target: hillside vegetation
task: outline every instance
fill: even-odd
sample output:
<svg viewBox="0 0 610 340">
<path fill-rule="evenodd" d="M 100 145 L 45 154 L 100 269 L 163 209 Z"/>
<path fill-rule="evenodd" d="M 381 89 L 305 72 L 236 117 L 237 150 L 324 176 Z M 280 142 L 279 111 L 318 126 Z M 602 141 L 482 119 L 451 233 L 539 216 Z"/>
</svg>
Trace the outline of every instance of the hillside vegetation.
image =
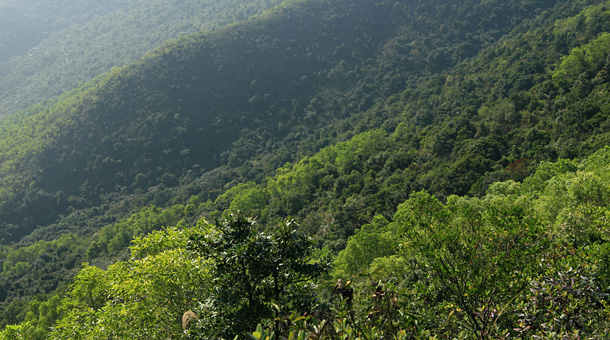
<svg viewBox="0 0 610 340">
<path fill-rule="evenodd" d="M 254 219 L 237 214 L 213 225 L 202 219 L 191 225 L 179 222 L 133 241 L 130 260 L 115 263 L 104 270 L 85 264 L 65 297 L 54 296 L 46 302 L 31 302 L 25 322 L 18 326 L 10 326 L 0 335 L 8 339 L 45 337 L 51 325 L 50 339 L 149 338 L 231 338 L 251 332 L 260 340 L 273 331 L 296 339 L 317 338 L 377 339 L 387 337 L 399 339 L 452 337 L 459 338 L 603 338 L 609 335 L 607 300 L 609 267 L 608 200 L 610 196 L 610 148 L 605 148 L 581 161 L 561 160 L 555 163 L 542 163 L 537 171 L 521 183 L 511 180 L 493 183 L 483 197 L 449 196 L 445 204 L 424 191 L 416 193 L 399 206 L 391 221 L 379 215 L 356 231 L 334 261 L 332 269 L 315 284 L 295 285 L 316 276 L 327 267 L 327 252 L 312 252 L 312 240 L 295 234 L 296 222 L 290 221 L 264 232 Z M 191 204 L 153 212 L 158 217 L 169 214 L 185 217 L 194 209 Z M 191 309 L 199 316 L 186 333 L 182 333 L 181 315 Z M 344 282 L 351 295 L 332 295 L 339 290 L 334 282 Z M 273 282 L 284 277 L 281 291 Z M 266 326 L 255 332 L 257 323 Z"/>
<path fill-rule="evenodd" d="M 38 103 L 48 101 L 48 105 L 52 105 L 55 97 L 117 67 L 123 66 L 138 60 L 147 52 L 169 39 L 175 39 L 182 35 L 223 26 L 261 13 L 279 4 L 281 0 L 257 1 L 253 0 L 191 1 L 170 2 L 161 0 L 147 1 L 138 0 L 110 1 L 35 1 L 26 0 L 17 2 L 0 1 L 0 29 L 4 33 L 0 38 L 0 118 L 4 118 Z"/>
<path fill-rule="evenodd" d="M 1 124 L 0 211 L 4 245 L 0 248 L 2 319 L 6 337 L 47 338 L 231 338 L 251 332 L 255 339 L 271 333 L 293 339 L 316 338 L 603 338 L 607 336 L 607 269 L 608 151 L 610 3 L 603 1 L 468 1 L 388 2 L 307 0 L 288 2 L 260 16 L 216 30 L 186 36 L 58 99 L 56 105 L 28 117 L 16 117 Z M 189 309 L 199 316 L 184 334 L 179 318 Z"/>
<path fill-rule="evenodd" d="M 430 27 L 411 20 L 417 11 L 423 11 L 427 6 L 313 1 L 286 5 L 264 16 L 209 33 L 190 36 L 160 48 L 136 63 L 112 73 L 98 83 L 66 96 L 55 106 L 29 118 L 9 120 L 2 127 L 2 190 L 0 194 L 0 215 L 7 232 L 5 241 L 16 241 L 40 226 L 55 222 L 59 216 L 126 195 L 160 191 L 167 187 L 173 187 L 223 165 L 234 169 L 261 153 L 278 155 L 276 160 L 261 162 L 266 168 L 261 175 L 265 177 L 287 161 L 295 160 L 294 145 L 307 138 L 316 138 L 319 146 L 303 152 L 310 153 L 331 142 L 332 135 L 369 128 L 353 126 L 368 121 L 375 125 L 380 124 L 380 119 L 353 119 L 354 115 L 372 108 L 375 101 L 404 90 L 405 83 L 451 66 L 451 55 L 465 52 L 460 37 L 452 41 L 435 36 L 410 60 L 397 53 L 389 53 L 398 39 L 417 39 L 419 34 L 431 34 Z M 474 51 L 503 30 L 509 30 L 511 20 L 495 20 L 488 33 L 483 29 L 478 40 L 471 38 Z M 439 22 L 454 9 L 438 5 L 429 16 Z M 512 5 L 501 13 L 518 17 L 527 13 L 517 5 Z M 427 53 L 439 56 L 439 63 L 422 67 Z M 327 125 L 331 136 L 315 137 L 324 131 Z M 466 18 L 456 17 L 456 23 L 467 19 L 472 13 L 465 11 Z M 472 35 L 464 29 L 461 36 Z M 375 38 L 365 32 L 375 32 Z M 488 9 L 479 7 L 481 13 Z"/>
</svg>

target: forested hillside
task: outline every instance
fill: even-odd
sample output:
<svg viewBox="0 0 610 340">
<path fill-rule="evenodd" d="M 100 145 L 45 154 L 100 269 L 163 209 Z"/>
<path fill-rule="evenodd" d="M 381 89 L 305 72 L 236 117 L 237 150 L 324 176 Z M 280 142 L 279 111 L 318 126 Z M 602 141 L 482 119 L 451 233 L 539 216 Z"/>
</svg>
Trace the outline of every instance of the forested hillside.
<svg viewBox="0 0 610 340">
<path fill-rule="evenodd" d="M 254 0 L 190 1 L 173 2 L 160 0 L 148 1 L 137 0 L 111 1 L 73 1 L 69 0 L 33 1 L 26 0 L 16 2 L 0 1 L 0 29 L 3 33 L 0 37 L 0 118 L 4 118 L 30 106 L 53 98 L 118 66 L 123 66 L 139 59 L 147 52 L 169 39 L 175 39 L 184 34 L 210 29 L 248 18 L 280 4 L 281 0 L 258 1 Z"/>
<path fill-rule="evenodd" d="M 264 16 L 212 32 L 189 36 L 160 48 L 136 63 L 114 72 L 98 83 L 66 96 L 55 106 L 29 118 L 12 120 L 3 125 L 2 187 L 0 208 L 6 241 L 15 241 L 31 232 L 39 225 L 53 223 L 58 216 L 105 202 L 109 195 L 121 196 L 160 191 L 164 188 L 178 186 L 186 177 L 195 178 L 223 164 L 229 167 L 239 166 L 258 153 L 280 154 L 278 161 L 264 163 L 270 173 L 287 161 L 295 160 L 290 144 L 322 132 L 320 128 L 334 121 L 346 132 L 359 129 L 348 124 L 368 121 L 350 119 L 359 112 L 365 112 L 377 101 L 404 90 L 406 83 L 451 66 L 453 55 L 467 54 L 463 41 L 467 35 L 474 50 L 500 34 L 500 29 L 509 30 L 513 17 L 532 13 L 516 4 L 503 9 L 506 20 L 496 19 L 488 30 L 481 29 L 477 39 L 473 38 L 466 20 L 495 6 L 490 3 L 487 8 L 468 3 L 473 9 L 454 19 L 468 30 L 447 32 L 447 39 L 438 37 L 428 24 L 411 20 L 417 12 L 427 10 L 428 6 L 312 1 L 286 5 Z M 415 39 L 427 33 L 435 38 L 405 56 L 391 51 L 399 48 L 397 39 Z M 429 20 L 439 22 L 456 9 L 447 6 L 432 6 Z M 459 33 L 463 37 L 450 40 L 451 36 Z M 426 57 L 439 63 L 424 63 Z"/>
<path fill-rule="evenodd" d="M 608 155 L 610 3 L 603 1 L 428 1 L 424 3 L 308 0 L 289 2 L 250 20 L 188 36 L 162 46 L 139 60 L 59 98 L 56 105 L 5 121 L 1 126 L 0 211 L 2 237 L 0 295 L 3 325 L 21 323 L 3 334 L 31 338 L 176 338 L 182 335 L 180 316 L 191 308 L 198 316 L 188 335 L 195 338 L 232 338 L 252 331 L 257 339 L 272 331 L 281 336 L 356 339 L 439 337 L 476 338 L 602 338 L 607 335 L 607 243 Z M 67 287 L 76 272 L 76 284 Z"/>
<path fill-rule="evenodd" d="M 104 3 L 93 1 L 51 1 L 40 2 L 27 0 L 16 2 L 2 0 L 0 4 L 0 23 L 3 33 L 0 42 L 0 62 L 4 63 L 12 57 L 25 54 L 50 35 L 52 31 L 61 30 L 73 24 L 81 24 L 86 22 L 96 15 L 103 15 L 130 3 L 126 1 L 108 1 Z"/>
<path fill-rule="evenodd" d="M 606 147 L 582 161 L 561 160 L 555 163 L 543 162 L 535 173 L 521 183 L 511 180 L 495 183 L 479 198 L 452 195 L 443 203 L 425 191 L 415 193 L 399 206 L 391 221 L 380 214 L 359 229 L 328 268 L 328 250 L 314 251 L 313 240 L 294 233 L 297 223 L 291 219 L 278 225 L 259 226 L 254 218 L 238 214 L 212 224 L 203 219 L 193 224 L 179 223 L 133 240 L 130 260 L 115 263 L 105 270 L 86 264 L 65 296 L 30 303 L 25 323 L 7 328 L 0 336 L 7 338 L 96 339 L 103 338 L 188 339 L 231 338 L 250 333 L 254 339 L 265 339 L 273 333 L 293 339 L 417 339 L 421 338 L 534 339 L 601 339 L 610 335 L 608 320 L 608 216 L 610 148 Z M 194 207 L 190 204 L 152 213 L 158 218 L 169 215 L 187 217 Z M 197 316 L 184 333 L 180 318 L 188 310 Z M 299 284 L 317 277 L 316 283 Z"/>
</svg>

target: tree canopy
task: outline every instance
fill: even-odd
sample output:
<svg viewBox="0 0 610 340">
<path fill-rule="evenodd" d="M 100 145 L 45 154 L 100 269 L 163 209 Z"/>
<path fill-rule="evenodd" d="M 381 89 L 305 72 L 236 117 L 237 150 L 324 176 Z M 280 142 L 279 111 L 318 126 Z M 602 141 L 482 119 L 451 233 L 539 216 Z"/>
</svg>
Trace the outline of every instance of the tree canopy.
<svg viewBox="0 0 610 340">
<path fill-rule="evenodd" d="M 95 337 L 220 337 L 249 336 L 357 338 L 559 338 L 606 337 L 607 264 L 608 140 L 608 2 L 604 1 L 395 1 L 304 0 L 287 2 L 258 16 L 216 29 L 183 36 L 48 103 L 35 106 L 0 123 L 0 324 L 4 337 L 48 338 Z M 190 331 L 184 333 L 180 320 L 186 311 Z M 321 272 L 329 258 L 335 259 L 328 273 Z M 187 284 L 190 280 L 199 284 L 192 292 Z"/>
</svg>

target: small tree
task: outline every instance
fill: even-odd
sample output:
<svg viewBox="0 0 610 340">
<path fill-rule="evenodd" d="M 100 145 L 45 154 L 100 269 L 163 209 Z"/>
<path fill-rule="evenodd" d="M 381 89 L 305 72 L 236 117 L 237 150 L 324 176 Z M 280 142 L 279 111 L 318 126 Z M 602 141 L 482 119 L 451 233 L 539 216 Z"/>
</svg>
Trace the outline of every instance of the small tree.
<svg viewBox="0 0 610 340">
<path fill-rule="evenodd" d="M 189 244 L 189 249 L 201 256 L 213 260 L 213 296 L 208 300 L 201 321 L 206 333 L 212 331 L 213 335 L 231 339 L 238 334 L 244 335 L 256 327 L 259 322 L 273 318 L 273 327 L 277 334 L 282 332 L 282 311 L 307 309 L 307 303 L 299 303 L 306 294 L 309 287 L 306 283 L 324 272 L 328 265 L 327 261 L 314 259 L 314 246 L 312 240 L 296 232 L 297 224 L 292 220 L 288 220 L 270 233 L 257 231 L 255 218 L 245 216 L 239 212 L 209 228 L 209 232 L 191 237 Z M 292 299 L 298 294 L 300 299 Z"/>
</svg>

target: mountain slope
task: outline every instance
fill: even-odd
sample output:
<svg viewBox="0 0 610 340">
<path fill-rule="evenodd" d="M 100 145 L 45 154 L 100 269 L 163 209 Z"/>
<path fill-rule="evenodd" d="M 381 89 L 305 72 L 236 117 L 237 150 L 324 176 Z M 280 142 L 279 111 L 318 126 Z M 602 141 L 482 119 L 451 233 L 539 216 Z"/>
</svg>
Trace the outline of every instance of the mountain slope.
<svg viewBox="0 0 610 340">
<path fill-rule="evenodd" d="M 41 42 L 46 39 L 55 31 L 62 30 L 72 25 L 79 25 L 87 22 L 95 16 L 102 16 L 128 5 L 130 1 L 109 1 L 102 3 L 94 1 L 49 1 L 41 2 L 24 0 L 19 2 L 0 1 L 0 23 L 3 34 L 0 40 L 0 63 L 5 63 L 12 57 L 26 54 Z"/>
<path fill-rule="evenodd" d="M 18 3 L 0 4 L 0 21 L 4 32 L 0 46 L 0 117 L 5 117 L 35 104 L 49 100 L 118 66 L 124 66 L 142 57 L 147 52 L 169 39 L 175 39 L 181 35 L 221 26 L 249 18 L 279 4 L 281 0 L 259 1 L 182 1 L 178 2 L 129 0 L 107 2 L 87 1 L 53 1 L 37 2 L 23 1 Z"/>
<path fill-rule="evenodd" d="M 62 240 L 4 247 L 9 278 L 2 285 L 8 302 L 49 292 L 35 290 L 36 272 L 22 269 L 64 265 L 49 260 L 67 251 L 74 256 L 67 266 L 72 270 L 87 248 L 88 259 L 101 265 L 116 256 L 131 239 L 166 225 L 195 223 L 199 216 L 219 217 L 226 208 L 250 211 L 270 227 L 290 214 L 302 220 L 301 229 L 337 251 L 343 248 L 348 237 L 379 213 L 391 220 L 397 208 L 414 191 L 426 188 L 442 199 L 452 194 L 482 194 L 490 183 L 509 178 L 522 180 L 542 161 L 591 153 L 606 142 L 605 62 L 587 62 L 604 54 L 608 7 L 606 2 L 466 2 L 459 4 L 442 1 L 420 3 L 302 1 L 289 3 L 261 17 L 211 32 L 189 36 L 166 45 L 137 62 L 63 98 L 57 106 L 28 119 L 11 119 L 2 126 L 2 218 L 5 242 L 51 240 L 66 232 L 76 232 L 81 243 L 66 249 Z M 156 218 L 157 208 L 140 209 L 147 205 L 169 206 L 178 203 L 164 218 Z M 579 125 L 579 117 L 587 117 L 587 125 Z M 118 220 L 136 211 L 134 218 Z M 41 248 L 46 256 L 37 258 Z"/>
<path fill-rule="evenodd" d="M 165 186 L 174 186 L 189 169 L 194 177 L 222 164 L 221 154 L 227 154 L 226 163 L 231 166 L 241 163 L 252 155 L 278 144 L 288 133 L 324 125 L 370 107 L 376 99 L 402 90 L 407 82 L 447 68 L 458 61 L 461 55 L 471 55 L 480 47 L 509 29 L 512 21 L 530 13 L 516 4 L 508 6 L 502 13 L 506 16 L 478 29 L 475 38 L 468 23 L 496 3 L 475 7 L 475 2 L 462 5 L 464 15 L 455 17 L 455 22 L 465 29 L 438 35 L 432 28 L 455 9 L 451 6 L 443 6 L 359 2 L 355 3 L 312 1 L 287 5 L 265 16 L 206 34 L 194 35 L 163 47 L 134 64 L 114 72 L 101 82 L 28 120 L 4 126 L 3 193 L 0 208 L 5 227 L 13 236 L 5 235 L 10 239 L 17 239 L 41 225 L 52 223 L 59 214 L 100 202 L 102 196 L 109 193 L 129 194 Z M 243 136 L 252 137 L 231 148 Z M 425 13 L 427 17 L 416 17 L 417 12 Z M 402 46 L 414 40 L 415 46 Z M 552 3 L 542 1 L 542 7 Z"/>
<path fill-rule="evenodd" d="M 445 74 L 434 76 L 346 120 L 327 125 L 297 145 L 287 146 L 288 150 L 299 150 L 303 153 L 318 149 L 329 141 L 354 136 L 353 132 L 380 128 L 384 129 L 357 135 L 349 141 L 331 146 L 310 157 L 278 169 L 278 175 L 260 181 L 258 186 L 245 184 L 218 198 L 210 209 L 222 212 L 228 208 L 252 211 L 264 221 L 276 222 L 284 216 L 296 216 L 308 233 L 317 235 L 334 249 L 341 249 L 347 236 L 379 213 L 391 219 L 399 205 L 413 192 L 425 189 L 442 199 L 454 194 L 481 195 L 491 183 L 505 179 L 521 180 L 534 170 L 540 162 L 586 156 L 608 143 L 607 79 L 606 37 L 608 8 L 605 2 L 592 2 L 588 4 L 563 3 L 518 27 L 496 44 L 485 49 L 475 58 L 465 61 Z M 262 156 L 240 170 L 248 174 L 240 178 L 245 183 L 278 156 Z M 567 66 L 570 80 L 565 83 L 562 75 Z"/>
</svg>

